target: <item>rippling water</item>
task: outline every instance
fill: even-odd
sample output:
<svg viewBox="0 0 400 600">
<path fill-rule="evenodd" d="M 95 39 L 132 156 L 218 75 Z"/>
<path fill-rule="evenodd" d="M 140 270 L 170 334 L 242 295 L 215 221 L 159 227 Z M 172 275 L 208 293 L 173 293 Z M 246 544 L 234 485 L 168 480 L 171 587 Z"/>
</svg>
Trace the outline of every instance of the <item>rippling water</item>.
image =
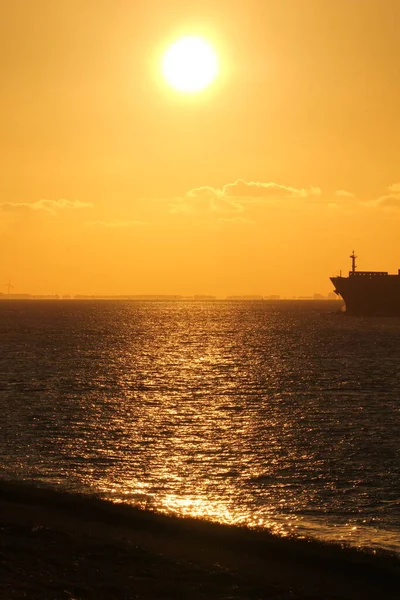
<svg viewBox="0 0 400 600">
<path fill-rule="evenodd" d="M 1 301 L 0 306 L 0 476 L 11 480 L 22 479 L 78 491 L 95 491 L 112 500 L 129 502 L 168 512 L 265 527 L 283 535 L 310 536 L 362 546 L 400 551 L 400 319 L 356 319 L 336 314 L 336 302 L 191 302 L 149 303 L 98 301 Z"/>
</svg>

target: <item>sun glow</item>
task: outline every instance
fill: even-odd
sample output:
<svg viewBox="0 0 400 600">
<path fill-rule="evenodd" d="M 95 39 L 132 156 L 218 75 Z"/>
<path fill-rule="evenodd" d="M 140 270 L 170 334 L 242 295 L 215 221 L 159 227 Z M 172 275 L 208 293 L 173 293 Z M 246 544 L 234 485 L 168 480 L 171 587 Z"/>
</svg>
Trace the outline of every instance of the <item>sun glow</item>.
<svg viewBox="0 0 400 600">
<path fill-rule="evenodd" d="M 209 42 L 202 37 L 188 36 L 179 39 L 169 46 L 162 58 L 162 72 L 164 77 L 170 86 L 179 91 L 185 93 L 192 93 L 200 91 L 209 86 L 216 77 L 219 69 L 217 56 L 213 48 Z"/>
</svg>

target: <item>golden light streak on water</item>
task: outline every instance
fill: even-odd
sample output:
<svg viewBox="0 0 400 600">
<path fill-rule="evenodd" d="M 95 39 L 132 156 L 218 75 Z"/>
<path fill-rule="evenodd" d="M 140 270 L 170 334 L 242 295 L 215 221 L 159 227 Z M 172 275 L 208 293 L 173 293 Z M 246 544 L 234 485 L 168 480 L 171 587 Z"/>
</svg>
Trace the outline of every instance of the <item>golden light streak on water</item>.
<svg viewBox="0 0 400 600">
<path fill-rule="evenodd" d="M 0 424 L 6 436 L 0 440 L 1 467 L 5 473 L 78 491 L 96 492 L 116 502 L 127 502 L 157 511 L 266 528 L 281 535 L 309 536 L 374 547 L 398 548 L 398 496 L 395 491 L 398 480 L 398 402 L 400 382 L 396 376 L 400 359 L 400 323 L 370 324 L 315 313 L 315 309 L 285 308 L 266 303 L 93 303 L 49 304 L 43 313 L 38 303 L 15 314 L 11 330 L 8 317 L 3 332 L 3 401 Z"/>
</svg>

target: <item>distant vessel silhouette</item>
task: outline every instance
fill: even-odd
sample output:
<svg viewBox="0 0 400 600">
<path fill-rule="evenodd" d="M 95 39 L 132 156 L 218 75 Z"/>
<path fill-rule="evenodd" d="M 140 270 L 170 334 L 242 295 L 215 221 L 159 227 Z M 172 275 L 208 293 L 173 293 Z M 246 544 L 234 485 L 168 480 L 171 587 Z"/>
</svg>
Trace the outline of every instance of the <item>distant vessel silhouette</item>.
<svg viewBox="0 0 400 600">
<path fill-rule="evenodd" d="M 352 315 L 400 316 L 400 268 L 397 274 L 388 274 L 388 272 L 376 271 L 356 271 L 356 258 L 354 250 L 350 256 L 352 263 L 352 268 L 347 277 L 339 276 L 329 278 L 335 287 L 335 293 L 341 296 L 345 303 L 346 309 L 346 313 Z"/>
</svg>

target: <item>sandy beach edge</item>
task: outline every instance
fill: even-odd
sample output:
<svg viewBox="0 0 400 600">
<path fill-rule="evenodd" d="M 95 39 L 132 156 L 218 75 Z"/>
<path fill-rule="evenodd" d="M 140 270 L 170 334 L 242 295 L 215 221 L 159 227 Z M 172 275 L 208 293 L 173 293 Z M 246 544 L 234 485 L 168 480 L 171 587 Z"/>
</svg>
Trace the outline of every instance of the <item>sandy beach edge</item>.
<svg viewBox="0 0 400 600">
<path fill-rule="evenodd" d="M 95 496 L 77 495 L 21 483 L 0 481 L 0 561 L 2 575 L 0 579 L 0 598 L 13 600 L 19 598 L 61 599 L 110 598 L 217 598 L 336 599 L 389 599 L 397 597 L 400 580 L 400 560 L 388 554 L 376 555 L 320 542 L 280 538 L 263 531 L 256 531 L 241 527 L 220 525 L 197 519 L 184 519 L 157 514 L 127 505 L 110 503 Z"/>
</svg>

